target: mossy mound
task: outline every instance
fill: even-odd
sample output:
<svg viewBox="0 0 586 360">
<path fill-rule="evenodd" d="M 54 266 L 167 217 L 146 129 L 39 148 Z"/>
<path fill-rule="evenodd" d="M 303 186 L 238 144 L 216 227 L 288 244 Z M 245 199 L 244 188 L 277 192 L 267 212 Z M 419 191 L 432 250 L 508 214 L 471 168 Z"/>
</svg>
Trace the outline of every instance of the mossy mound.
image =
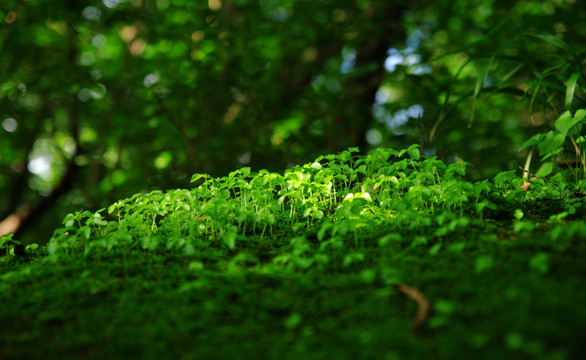
<svg viewBox="0 0 586 360">
<path fill-rule="evenodd" d="M 86 211 L 68 215 L 47 246 L 29 246 L 25 257 L 5 256 L 0 263 L 1 338 L 0 357 L 5 358 L 267 358 L 348 359 L 413 358 L 533 358 L 566 359 L 580 358 L 586 314 L 580 305 L 586 301 L 583 283 L 586 225 L 580 218 L 584 211 L 581 182 L 569 183 L 561 172 L 548 179 L 532 179 L 529 187 L 513 172 L 503 172 L 493 179 L 474 183 L 465 180 L 466 163 L 446 164 L 432 157 L 421 156 L 416 145 L 404 150 L 380 149 L 366 156 L 358 156 L 354 148 L 278 174 L 244 168 L 221 178 L 193 175 L 194 188 L 135 195 L 94 213 Z M 6 237 L 4 246 L 9 250 L 11 241 Z"/>
</svg>

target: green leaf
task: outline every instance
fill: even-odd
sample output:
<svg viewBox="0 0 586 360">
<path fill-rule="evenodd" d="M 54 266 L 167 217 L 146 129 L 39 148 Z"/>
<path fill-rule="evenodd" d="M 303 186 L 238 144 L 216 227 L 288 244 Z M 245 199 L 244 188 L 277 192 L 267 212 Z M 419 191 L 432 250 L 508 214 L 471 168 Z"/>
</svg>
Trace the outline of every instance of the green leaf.
<svg viewBox="0 0 586 360">
<path fill-rule="evenodd" d="M 546 34 L 530 34 L 531 36 L 536 37 L 547 42 L 556 46 L 564 50 L 570 54 L 574 55 L 575 53 L 572 47 L 560 39 L 554 36 Z"/>
<path fill-rule="evenodd" d="M 521 220 L 523 218 L 524 214 L 522 210 L 520 209 L 516 209 L 514 213 L 514 216 L 517 220 Z"/>
<path fill-rule="evenodd" d="M 360 198 L 366 200 L 368 202 L 372 202 L 372 199 L 369 193 L 367 192 L 363 192 L 365 193 L 356 193 L 355 197 Z"/>
<path fill-rule="evenodd" d="M 565 109 L 569 111 L 571 108 L 574 97 L 575 89 L 578 80 L 580 76 L 580 73 L 573 73 L 570 77 L 567 83 L 566 88 L 565 105 Z"/>
<path fill-rule="evenodd" d="M 539 133 L 533 136 L 528 140 L 524 143 L 522 144 L 518 151 L 520 151 L 531 146 L 537 145 L 538 144 L 542 142 L 545 138 L 545 134 Z"/>
<path fill-rule="evenodd" d="M 550 81 L 538 80 L 530 80 L 525 82 L 526 84 L 540 86 L 560 91 L 565 91 L 564 87 L 556 83 Z M 539 89 L 537 87 L 536 92 L 537 93 Z"/>
<path fill-rule="evenodd" d="M 449 164 L 447 169 L 446 173 L 451 172 L 457 173 L 458 174 L 462 176 L 465 176 L 465 172 L 466 170 L 465 165 L 466 167 L 465 163 L 459 162 L 461 163 L 453 163 Z"/>
<path fill-rule="evenodd" d="M 318 211 L 314 213 L 314 217 L 319 220 L 321 220 L 324 216 L 324 212 L 322 210 L 318 210 Z"/>
<path fill-rule="evenodd" d="M 247 177 L 251 175 L 251 168 L 249 167 L 243 167 L 241 168 L 240 169 L 241 174 L 242 172 L 243 177 Z"/>
<path fill-rule="evenodd" d="M 227 231 L 229 232 L 223 234 L 222 238 L 223 242 L 227 245 L 230 250 L 232 250 L 236 247 L 235 246 L 237 235 L 238 234 L 234 231 Z"/>
<path fill-rule="evenodd" d="M 320 170 L 322 167 L 320 163 L 319 162 L 315 162 L 313 163 L 312 163 L 310 167 L 313 169 L 318 170 Z"/>
<path fill-rule="evenodd" d="M 7 244 L 13 241 L 12 239 L 14 234 L 12 233 L 10 233 L 1 237 L 0 238 L 0 247 L 3 247 L 5 243 L 6 244 Z"/>
<path fill-rule="evenodd" d="M 352 215 L 360 215 L 363 205 L 361 201 L 353 201 L 351 206 L 351 210 Z"/>
<path fill-rule="evenodd" d="M 544 161 L 557 155 L 561 153 L 563 149 L 563 148 L 559 147 L 561 148 L 559 148 L 544 155 L 541 160 Z"/>
<path fill-rule="evenodd" d="M 102 218 L 100 217 L 96 217 L 93 219 L 93 223 L 99 226 L 104 226 L 108 224 L 108 222 Z"/>
<path fill-rule="evenodd" d="M 112 212 L 113 212 L 118 208 L 120 204 L 119 203 L 115 203 L 111 205 L 110 205 L 107 210 L 108 214 L 112 214 Z"/>
<path fill-rule="evenodd" d="M 440 243 L 436 243 L 435 245 L 430 248 L 429 253 L 432 257 L 433 256 L 437 255 L 442 247 L 442 244 Z"/>
<path fill-rule="evenodd" d="M 521 69 L 526 65 L 523 64 L 519 64 L 508 73 L 501 77 L 499 81 L 499 85 L 504 83 L 508 80 L 514 75 Z M 516 88 L 513 87 L 507 90 L 509 90 L 515 92 L 519 90 L 520 89 Z M 506 87 L 499 87 L 498 91 L 502 91 L 503 90 L 508 88 Z"/>
<path fill-rule="evenodd" d="M 554 167 L 554 163 L 550 161 L 545 163 L 544 163 L 537 172 L 536 175 L 537 176 L 541 177 L 545 177 L 549 175 L 553 172 Z"/>
<path fill-rule="evenodd" d="M 487 200 L 483 200 L 483 201 L 476 204 L 476 208 L 477 212 L 481 212 L 486 208 L 493 210 L 497 210 L 497 206 L 493 203 Z"/>
<path fill-rule="evenodd" d="M 538 144 L 538 148 L 541 155 L 544 156 L 560 148 L 563 144 L 565 140 L 565 134 L 559 133 L 554 133 L 553 131 L 549 131 L 545 136 L 542 142 Z"/>
<path fill-rule="evenodd" d="M 570 111 L 565 111 L 555 122 L 555 127 L 558 131 L 564 135 L 564 137 L 565 137 L 570 129 L 580 122 L 581 119 L 576 117 L 572 117 Z"/>
<path fill-rule="evenodd" d="M 275 223 L 275 217 L 272 213 L 268 212 L 264 212 L 262 216 L 263 221 L 270 225 L 274 225 Z"/>
<path fill-rule="evenodd" d="M 574 118 L 583 123 L 583 124 L 586 123 L 584 120 L 586 117 L 586 109 L 578 109 L 574 115 Z"/>
<path fill-rule="evenodd" d="M 407 150 L 410 157 L 414 160 L 419 160 L 420 158 L 420 152 L 418 148 L 411 148 Z"/>
<path fill-rule="evenodd" d="M 207 174 L 205 174 L 195 173 L 191 178 L 190 184 L 191 183 L 197 182 L 199 179 L 203 178 L 205 180 L 207 176 Z"/>
</svg>

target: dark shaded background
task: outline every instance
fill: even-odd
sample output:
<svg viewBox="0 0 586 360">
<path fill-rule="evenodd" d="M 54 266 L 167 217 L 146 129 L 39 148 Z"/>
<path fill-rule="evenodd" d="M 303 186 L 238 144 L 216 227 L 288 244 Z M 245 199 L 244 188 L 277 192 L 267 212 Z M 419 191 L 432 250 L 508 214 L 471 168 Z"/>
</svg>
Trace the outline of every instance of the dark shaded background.
<svg viewBox="0 0 586 360">
<path fill-rule="evenodd" d="M 584 67 L 586 36 L 586 12 L 578 0 L 534 1 L 461 1 L 269 0 L 125 0 L 82 1 L 4 0 L 0 6 L 0 222 L 0 235 L 13 231 L 22 241 L 45 243 L 66 213 L 83 208 L 96 210 L 116 200 L 141 191 L 187 187 L 192 173 L 224 174 L 241 166 L 275 171 L 356 145 L 364 152 L 379 146 L 401 148 L 417 142 L 427 155 L 436 155 L 447 161 L 464 160 L 474 164 L 470 174 L 474 178 L 487 177 L 522 164 L 527 153 L 516 150 L 530 136 L 547 128 L 565 108 L 566 84 L 572 74 L 580 74 L 571 108 L 579 107 L 584 88 Z"/>
</svg>

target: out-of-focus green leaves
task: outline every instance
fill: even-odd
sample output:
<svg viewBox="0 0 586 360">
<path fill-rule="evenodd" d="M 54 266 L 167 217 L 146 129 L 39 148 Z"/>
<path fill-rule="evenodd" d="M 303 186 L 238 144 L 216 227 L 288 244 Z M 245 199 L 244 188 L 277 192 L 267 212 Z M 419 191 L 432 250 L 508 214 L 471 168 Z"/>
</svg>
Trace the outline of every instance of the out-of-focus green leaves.
<svg viewBox="0 0 586 360">
<path fill-rule="evenodd" d="M 97 0 L 63 3 L 46 0 L 5 1 L 0 7 L 0 218 L 51 193 L 63 180 L 71 163 L 77 167 L 65 197 L 53 205 L 54 213 L 37 225 L 50 231 L 55 220 L 80 207 L 99 208 L 131 194 L 152 189 L 185 187 L 194 172 L 221 176 L 242 165 L 274 171 L 353 146 L 360 146 L 362 152 L 380 146 L 405 147 L 420 143 L 422 155 L 437 155 L 449 161 L 460 159 L 476 164 L 469 174 L 477 178 L 515 167 L 522 159 L 516 148 L 536 133 L 547 133 L 562 110 L 576 111 L 584 100 L 583 51 L 586 35 L 583 8 L 569 2 L 481 0 L 438 1 L 433 3 L 348 0 L 334 1 L 139 1 Z M 543 142 L 536 137 L 527 147 Z"/>
</svg>

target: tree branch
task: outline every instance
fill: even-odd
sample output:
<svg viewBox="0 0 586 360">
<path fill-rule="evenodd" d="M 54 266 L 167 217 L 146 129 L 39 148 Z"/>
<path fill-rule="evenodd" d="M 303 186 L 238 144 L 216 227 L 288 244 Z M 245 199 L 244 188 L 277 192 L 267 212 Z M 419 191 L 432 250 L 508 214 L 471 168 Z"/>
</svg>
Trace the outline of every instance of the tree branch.
<svg viewBox="0 0 586 360">
<path fill-rule="evenodd" d="M 28 204 L 20 207 L 14 212 L 6 217 L 0 224 L 0 236 L 3 236 L 13 232 L 15 238 L 37 217 L 44 212 L 58 200 L 58 198 L 67 193 L 73 186 L 77 171 L 77 166 L 72 159 L 68 165 L 66 172 L 58 185 L 53 190 L 49 196 L 43 198 L 32 204 Z"/>
</svg>

